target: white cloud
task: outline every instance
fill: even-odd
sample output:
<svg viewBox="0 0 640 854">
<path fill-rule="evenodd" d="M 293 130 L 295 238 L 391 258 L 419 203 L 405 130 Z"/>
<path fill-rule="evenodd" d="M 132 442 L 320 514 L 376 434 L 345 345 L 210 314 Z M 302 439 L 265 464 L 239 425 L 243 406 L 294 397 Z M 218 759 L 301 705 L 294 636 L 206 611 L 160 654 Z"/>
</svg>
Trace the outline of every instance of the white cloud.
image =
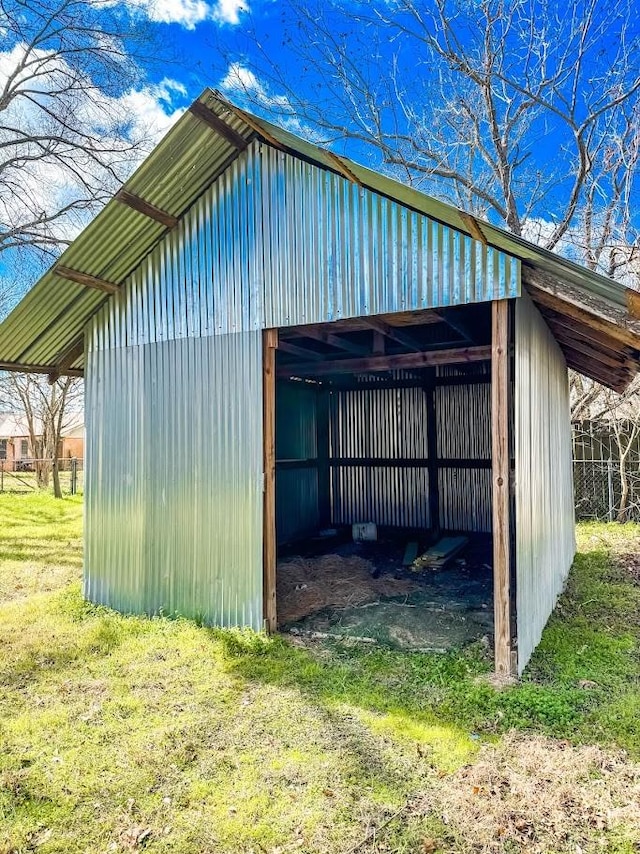
<svg viewBox="0 0 640 854">
<path fill-rule="evenodd" d="M 199 24 L 208 20 L 213 20 L 220 24 L 239 25 L 241 18 L 241 13 L 248 11 L 248 4 L 243 0 L 218 0 L 213 5 L 205 0 L 124 0 L 124 4 L 131 10 L 142 13 L 152 22 L 168 24 L 178 24 L 192 31 Z"/>
<path fill-rule="evenodd" d="M 240 24 L 240 13 L 248 11 L 248 4 L 241 0 L 219 0 L 213 14 L 213 18 L 222 23 L 226 23 L 234 26 Z"/>
<path fill-rule="evenodd" d="M 240 63 L 234 62 L 229 65 L 226 73 L 219 84 L 219 89 L 249 109 L 257 107 L 268 114 L 284 128 L 310 141 L 322 144 L 326 141 L 313 127 L 301 121 L 297 114 L 294 106 L 286 95 L 273 93 L 263 84 L 253 71 Z"/>
<path fill-rule="evenodd" d="M 5 108 L 0 133 L 2 181 L 0 185 L 0 226 L 5 232 L 30 222 L 36 223 L 32 231 L 59 239 L 72 239 L 96 210 L 91 204 L 74 205 L 78 200 L 87 199 L 87 184 L 105 193 L 113 191 L 134 169 L 183 112 L 178 105 L 187 93 L 182 84 L 167 78 L 158 84 L 129 89 L 118 97 L 109 96 L 80 78 L 65 62 L 54 54 L 32 51 L 31 59 L 37 62 L 38 77 L 28 77 L 29 71 L 24 69 L 18 76 L 16 85 L 28 87 L 29 97 L 18 95 Z M 0 52 L 0 91 L 24 58 L 25 45 L 17 44 L 10 51 Z M 89 148 L 100 155 L 94 158 L 84 145 L 83 132 L 92 138 Z M 64 122 L 66 143 L 55 142 L 61 129 L 58 119 Z M 62 217 L 55 217 L 56 212 L 71 205 Z"/>
<path fill-rule="evenodd" d="M 132 9 L 141 11 L 150 21 L 167 24 L 176 23 L 181 25 L 188 29 L 194 29 L 196 25 L 212 17 L 212 8 L 203 0 L 125 0 L 125 5 Z"/>
</svg>

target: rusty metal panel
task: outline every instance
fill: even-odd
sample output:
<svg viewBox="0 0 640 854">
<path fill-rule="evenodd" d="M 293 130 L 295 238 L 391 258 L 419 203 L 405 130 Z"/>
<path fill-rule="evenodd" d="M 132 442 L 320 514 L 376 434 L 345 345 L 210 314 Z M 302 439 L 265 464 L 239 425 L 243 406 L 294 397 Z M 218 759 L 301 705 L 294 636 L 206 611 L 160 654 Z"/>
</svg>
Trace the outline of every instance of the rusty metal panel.
<svg viewBox="0 0 640 854">
<path fill-rule="evenodd" d="M 123 611 L 185 615 L 213 625 L 262 627 L 262 364 L 261 333 L 255 332 L 179 340 L 99 351 L 88 354 L 86 393 L 87 446 L 85 592 L 89 599 Z"/>
<path fill-rule="evenodd" d="M 562 589 L 575 555 L 575 539 L 569 389 L 566 363 L 559 347 L 539 313 L 526 294 L 516 302 L 515 327 L 515 425 L 516 591 L 518 670 L 521 674 L 540 639 L 544 627 Z"/>
</svg>

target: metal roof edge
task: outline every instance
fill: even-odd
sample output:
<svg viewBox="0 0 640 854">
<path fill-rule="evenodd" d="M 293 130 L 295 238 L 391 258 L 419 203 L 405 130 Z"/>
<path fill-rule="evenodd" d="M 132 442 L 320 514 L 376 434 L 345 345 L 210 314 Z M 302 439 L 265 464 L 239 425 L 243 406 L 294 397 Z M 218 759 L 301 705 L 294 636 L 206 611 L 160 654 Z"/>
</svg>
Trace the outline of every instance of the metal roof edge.
<svg viewBox="0 0 640 854">
<path fill-rule="evenodd" d="M 169 130 L 117 192 L 0 324 L 0 339 L 2 346 L 0 370 L 13 363 L 18 370 L 30 364 L 37 370 L 54 369 L 60 364 L 70 343 L 81 334 L 88 319 L 101 309 L 111 295 L 91 288 L 123 285 L 147 256 L 164 238 L 171 222 L 178 222 L 254 138 L 322 168 L 507 254 L 523 263 L 523 280 L 527 268 L 540 272 L 567 288 L 566 300 L 575 289 L 616 311 L 607 313 L 640 341 L 640 295 L 636 291 L 449 204 L 308 141 L 237 106 L 220 93 L 207 87 Z M 54 300 L 58 301 L 50 314 L 34 322 L 30 314 L 34 309 Z M 87 281 L 83 284 L 61 277 L 57 270 L 81 271 Z M 95 255 L 113 244 L 117 247 L 111 254 Z M 80 359 L 71 365 L 74 372 L 80 373 Z M 24 353 L 30 358 L 17 358 Z"/>
</svg>

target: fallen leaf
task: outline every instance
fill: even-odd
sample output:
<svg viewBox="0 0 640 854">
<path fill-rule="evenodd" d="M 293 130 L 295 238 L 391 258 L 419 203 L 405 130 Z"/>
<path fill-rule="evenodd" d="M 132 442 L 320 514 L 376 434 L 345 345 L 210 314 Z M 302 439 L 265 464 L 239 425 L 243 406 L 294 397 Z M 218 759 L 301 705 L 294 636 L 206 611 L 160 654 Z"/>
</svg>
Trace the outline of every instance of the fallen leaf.
<svg viewBox="0 0 640 854">
<path fill-rule="evenodd" d="M 120 835 L 119 839 L 120 843 L 125 849 L 133 851 L 142 848 L 148 841 L 151 835 L 151 828 L 136 825 L 124 830 Z"/>
<path fill-rule="evenodd" d="M 422 850 L 423 854 L 434 854 L 437 850 L 437 843 L 431 838 L 426 838 L 422 840 Z"/>
</svg>

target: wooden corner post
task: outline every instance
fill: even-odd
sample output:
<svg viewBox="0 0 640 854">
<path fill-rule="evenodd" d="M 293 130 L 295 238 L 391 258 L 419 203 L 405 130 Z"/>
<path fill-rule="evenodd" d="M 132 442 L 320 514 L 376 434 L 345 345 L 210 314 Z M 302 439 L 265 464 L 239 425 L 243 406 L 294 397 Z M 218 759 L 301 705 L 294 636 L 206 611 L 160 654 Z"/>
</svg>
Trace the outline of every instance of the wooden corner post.
<svg viewBox="0 0 640 854">
<path fill-rule="evenodd" d="M 492 302 L 491 414 L 492 444 L 493 559 L 494 597 L 494 631 L 495 671 L 498 676 L 512 676 L 511 650 L 510 566 L 509 481 L 509 301 L 505 299 Z"/>
<path fill-rule="evenodd" d="M 268 329 L 263 332 L 263 446 L 264 484 L 263 507 L 263 613 L 264 625 L 267 632 L 275 632 L 277 628 L 276 587 L 276 563 L 277 545 L 276 540 L 275 439 L 276 405 L 276 351 L 278 344 L 278 329 Z"/>
</svg>

